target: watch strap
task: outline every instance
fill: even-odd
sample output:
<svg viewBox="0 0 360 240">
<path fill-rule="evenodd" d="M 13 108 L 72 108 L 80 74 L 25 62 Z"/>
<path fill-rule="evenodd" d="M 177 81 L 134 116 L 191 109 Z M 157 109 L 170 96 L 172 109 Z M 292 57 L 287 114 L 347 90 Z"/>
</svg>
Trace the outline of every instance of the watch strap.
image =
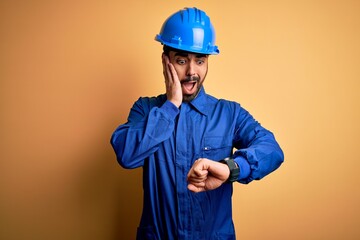
<svg viewBox="0 0 360 240">
<path fill-rule="evenodd" d="M 226 158 L 220 161 L 221 162 L 225 164 L 229 167 L 230 173 L 229 177 L 227 181 L 229 182 L 233 182 L 237 181 L 238 178 L 240 174 L 240 170 L 238 165 L 236 163 L 233 158 L 229 157 L 230 158 Z"/>
</svg>

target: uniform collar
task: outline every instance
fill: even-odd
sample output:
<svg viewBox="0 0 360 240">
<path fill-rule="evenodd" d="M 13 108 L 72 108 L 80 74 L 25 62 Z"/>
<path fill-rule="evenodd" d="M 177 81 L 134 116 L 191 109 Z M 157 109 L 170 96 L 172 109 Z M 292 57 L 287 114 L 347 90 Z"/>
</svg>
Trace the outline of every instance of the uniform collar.
<svg viewBox="0 0 360 240">
<path fill-rule="evenodd" d="M 210 110 L 209 105 L 213 102 L 209 101 L 208 95 L 205 92 L 204 87 L 201 87 L 201 88 L 198 94 L 195 99 L 192 100 L 189 104 L 193 107 L 199 112 L 204 115 L 208 115 Z"/>
</svg>

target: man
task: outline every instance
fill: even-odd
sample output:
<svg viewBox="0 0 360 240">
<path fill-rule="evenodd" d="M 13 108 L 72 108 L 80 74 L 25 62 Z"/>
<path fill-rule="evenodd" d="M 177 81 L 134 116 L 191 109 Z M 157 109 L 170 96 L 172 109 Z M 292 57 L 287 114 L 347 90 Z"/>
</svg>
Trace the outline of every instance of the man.
<svg viewBox="0 0 360 240">
<path fill-rule="evenodd" d="M 143 211 L 136 239 L 235 239 L 235 232 L 232 217 L 232 182 L 248 183 L 262 178 L 279 167 L 283 161 L 283 154 L 272 133 L 265 129 L 245 110 L 237 103 L 225 100 L 219 100 L 205 93 L 203 85 L 208 69 L 208 61 L 209 55 L 219 54 L 219 50 L 215 44 L 215 31 L 206 13 L 196 8 L 186 8 L 174 14 L 167 19 L 155 39 L 163 44 L 162 62 L 166 88 L 166 93 L 155 97 L 144 97 L 135 102 L 130 112 L 127 123 L 118 127 L 113 134 L 111 141 L 119 163 L 123 167 L 129 169 L 143 167 L 143 182 L 144 200 Z"/>
</svg>

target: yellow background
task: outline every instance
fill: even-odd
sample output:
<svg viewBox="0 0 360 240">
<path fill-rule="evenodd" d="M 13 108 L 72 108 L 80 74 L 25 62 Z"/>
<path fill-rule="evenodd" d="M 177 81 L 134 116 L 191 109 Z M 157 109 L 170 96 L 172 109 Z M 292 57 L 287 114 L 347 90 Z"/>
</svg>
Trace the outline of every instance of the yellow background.
<svg viewBox="0 0 360 240">
<path fill-rule="evenodd" d="M 245 185 L 236 184 L 234 194 L 234 217 L 238 239 L 360 239 L 360 146 L 359 142 L 360 128 L 360 1 L 342 0 L 269 1 L 265 0 L 241 1 L 181 1 L 177 0 L 129 1 L 74 1 L 0 1 L 0 8 L 0 198 L 0 239 L 8 240 L 29 239 L 102 239 L 134 239 L 142 205 L 141 170 L 124 170 L 118 165 L 108 140 L 116 126 L 126 121 L 129 109 L 139 96 L 157 95 L 164 92 L 161 59 L 161 45 L 153 40 L 166 17 L 185 6 L 197 6 L 209 14 L 216 29 L 220 55 L 210 58 L 209 73 L 205 83 L 206 91 L 218 97 L 238 101 L 266 127 L 274 132 L 285 153 L 285 162 L 280 169 L 261 181 Z"/>
</svg>

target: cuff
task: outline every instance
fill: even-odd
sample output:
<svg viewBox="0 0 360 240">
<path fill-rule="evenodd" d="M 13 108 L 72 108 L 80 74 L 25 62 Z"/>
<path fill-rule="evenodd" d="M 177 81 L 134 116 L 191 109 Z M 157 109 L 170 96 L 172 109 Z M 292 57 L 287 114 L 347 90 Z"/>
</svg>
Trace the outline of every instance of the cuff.
<svg viewBox="0 0 360 240">
<path fill-rule="evenodd" d="M 173 118 L 174 118 L 178 115 L 179 111 L 179 109 L 172 103 L 168 100 L 161 106 L 161 110 L 162 109 L 167 113 Z"/>
<path fill-rule="evenodd" d="M 250 166 L 246 159 L 240 156 L 239 156 L 234 159 L 235 163 L 236 162 L 240 169 L 240 174 L 238 178 L 238 180 L 240 180 L 248 178 L 250 175 Z"/>
</svg>

